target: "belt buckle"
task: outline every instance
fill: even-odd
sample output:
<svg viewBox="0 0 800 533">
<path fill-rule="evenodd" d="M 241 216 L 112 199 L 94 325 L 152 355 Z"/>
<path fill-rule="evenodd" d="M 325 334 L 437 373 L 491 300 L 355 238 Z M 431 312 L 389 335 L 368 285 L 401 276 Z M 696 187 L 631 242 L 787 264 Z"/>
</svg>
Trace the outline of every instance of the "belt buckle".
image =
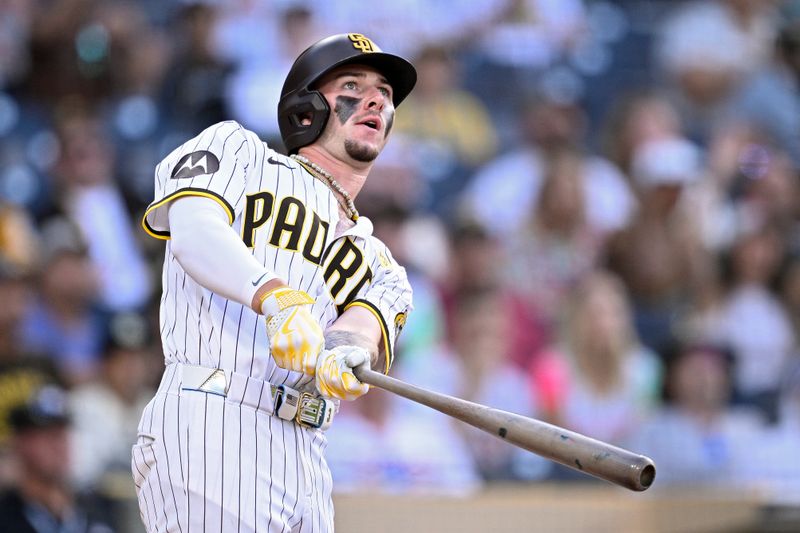
<svg viewBox="0 0 800 533">
<path fill-rule="evenodd" d="M 198 386 L 198 390 L 205 392 L 214 394 L 225 397 L 227 395 L 228 387 L 228 380 L 225 371 L 221 369 L 214 369 L 206 379 Z"/>
<path fill-rule="evenodd" d="M 301 393 L 295 420 L 299 425 L 312 428 L 325 430 L 330 426 L 334 412 L 332 403 L 325 399 L 316 397 L 307 392 Z"/>
<path fill-rule="evenodd" d="M 273 397 L 274 405 L 274 413 L 280 418 L 287 420 L 295 420 L 299 412 L 299 401 L 300 397 L 297 392 L 283 385 L 278 386 L 273 386 L 274 393 Z"/>
</svg>

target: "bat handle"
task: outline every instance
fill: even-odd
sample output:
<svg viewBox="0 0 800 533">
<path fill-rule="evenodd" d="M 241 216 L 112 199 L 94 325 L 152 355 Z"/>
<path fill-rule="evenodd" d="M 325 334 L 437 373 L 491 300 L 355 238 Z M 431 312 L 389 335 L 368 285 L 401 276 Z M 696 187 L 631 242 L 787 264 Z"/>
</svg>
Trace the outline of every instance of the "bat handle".
<svg viewBox="0 0 800 533">
<path fill-rule="evenodd" d="M 390 385 L 393 379 L 371 369 L 367 363 L 353 368 L 353 373 L 358 380 L 364 383 L 382 388 Z"/>
<path fill-rule="evenodd" d="M 414 394 L 409 394 L 409 391 L 418 391 L 424 394 L 430 392 L 410 384 L 371 369 L 367 363 L 361 365 L 353 368 L 353 373 L 358 380 L 362 382 L 402 396 L 413 401 L 417 401 L 425 405 L 427 404 Z"/>
</svg>

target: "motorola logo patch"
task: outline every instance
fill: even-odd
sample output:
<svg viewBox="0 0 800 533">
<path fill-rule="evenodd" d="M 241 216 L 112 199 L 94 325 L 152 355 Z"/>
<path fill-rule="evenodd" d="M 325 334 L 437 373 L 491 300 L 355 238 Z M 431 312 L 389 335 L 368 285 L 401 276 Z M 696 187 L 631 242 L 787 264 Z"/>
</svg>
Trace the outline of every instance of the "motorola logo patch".
<svg viewBox="0 0 800 533">
<path fill-rule="evenodd" d="M 186 155 L 181 158 L 175 167 L 171 175 L 172 179 L 192 178 L 197 176 L 215 173 L 219 168 L 219 160 L 214 154 L 208 151 L 197 151 Z"/>
</svg>

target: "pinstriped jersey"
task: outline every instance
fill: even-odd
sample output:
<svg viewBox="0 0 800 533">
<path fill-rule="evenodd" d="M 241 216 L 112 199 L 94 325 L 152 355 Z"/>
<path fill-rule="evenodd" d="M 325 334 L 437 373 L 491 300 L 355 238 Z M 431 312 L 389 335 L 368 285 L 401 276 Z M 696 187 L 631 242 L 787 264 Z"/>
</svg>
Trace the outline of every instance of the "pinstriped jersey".
<svg viewBox="0 0 800 533">
<path fill-rule="evenodd" d="M 198 284 L 185 272 L 171 251 L 167 210 L 170 202 L 185 195 L 203 196 L 218 202 L 228 215 L 229 223 L 258 261 L 293 288 L 307 292 L 315 301 L 311 312 L 325 330 L 346 308 L 355 305 L 370 309 L 383 330 L 380 364 L 387 373 L 393 358 L 394 343 L 411 308 L 411 290 L 404 269 L 396 263 L 387 247 L 372 234 L 372 223 L 365 217 L 360 217 L 355 225 L 339 236 L 333 235 L 340 216 L 337 201 L 330 188 L 294 160 L 278 153 L 236 122 L 226 121 L 210 127 L 169 154 L 155 169 L 155 200 L 146 210 L 142 223 L 147 234 L 167 241 L 162 276 L 162 295 L 160 305 L 160 330 L 166 363 L 179 362 L 235 371 L 268 381 L 307 390 L 313 389 L 313 377 L 279 368 L 271 358 L 264 318 L 248 307 L 227 299 Z"/>
</svg>

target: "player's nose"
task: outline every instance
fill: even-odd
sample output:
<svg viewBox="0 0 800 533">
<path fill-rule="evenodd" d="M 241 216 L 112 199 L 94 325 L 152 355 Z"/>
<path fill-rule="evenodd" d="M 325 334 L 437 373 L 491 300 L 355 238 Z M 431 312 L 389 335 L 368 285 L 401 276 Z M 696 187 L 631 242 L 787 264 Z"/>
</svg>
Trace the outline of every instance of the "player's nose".
<svg viewBox="0 0 800 533">
<path fill-rule="evenodd" d="M 387 98 L 385 94 L 377 87 L 372 87 L 369 91 L 367 96 L 365 99 L 365 105 L 367 109 L 380 111 L 384 108 L 387 103 Z"/>
</svg>

